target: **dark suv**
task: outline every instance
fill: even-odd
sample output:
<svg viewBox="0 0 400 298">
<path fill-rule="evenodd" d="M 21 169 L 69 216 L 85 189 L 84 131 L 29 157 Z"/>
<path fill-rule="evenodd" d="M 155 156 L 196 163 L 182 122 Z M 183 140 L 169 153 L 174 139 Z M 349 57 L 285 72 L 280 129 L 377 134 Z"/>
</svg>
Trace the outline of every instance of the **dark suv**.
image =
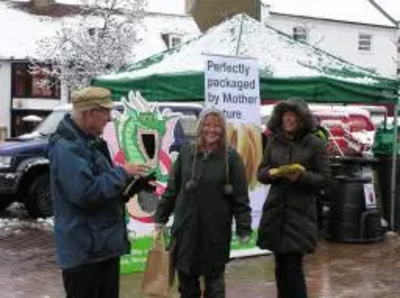
<svg viewBox="0 0 400 298">
<path fill-rule="evenodd" d="M 65 105 L 57 108 L 31 133 L 0 143 L 0 211 L 6 208 L 14 201 L 18 201 L 23 202 L 30 216 L 35 218 L 51 216 L 53 212 L 52 208 L 49 181 L 49 161 L 47 157 L 48 145 L 48 138 L 55 130 L 58 124 L 65 114 L 71 112 L 71 105 Z M 182 144 L 195 136 L 195 124 L 202 109 L 202 105 L 189 103 L 172 103 L 165 102 L 156 104 L 160 110 L 168 109 L 174 112 L 182 113 L 182 117 L 176 126 L 174 133 L 175 141 L 170 151 L 177 151 Z M 115 109 L 122 109 L 122 105 L 116 102 Z"/>
</svg>

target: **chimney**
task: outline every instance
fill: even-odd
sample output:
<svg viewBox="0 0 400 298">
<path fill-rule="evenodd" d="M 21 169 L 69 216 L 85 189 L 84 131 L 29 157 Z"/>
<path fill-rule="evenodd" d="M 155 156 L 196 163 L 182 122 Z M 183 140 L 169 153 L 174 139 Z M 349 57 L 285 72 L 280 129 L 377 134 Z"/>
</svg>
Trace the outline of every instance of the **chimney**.
<svg viewBox="0 0 400 298">
<path fill-rule="evenodd" d="M 50 7 L 51 6 L 54 4 L 55 4 L 55 0 L 31 0 L 31 5 L 35 10 L 39 10 Z"/>
<path fill-rule="evenodd" d="M 267 24 L 269 20 L 268 20 L 270 16 L 270 11 L 271 7 L 270 4 L 262 4 L 261 7 L 261 20 L 262 24 Z"/>
<path fill-rule="evenodd" d="M 186 0 L 185 5 L 186 12 L 192 16 L 200 29 L 203 32 L 216 25 L 217 25 L 225 20 L 229 17 L 240 13 L 244 13 L 257 20 L 260 20 L 261 0 Z"/>
<path fill-rule="evenodd" d="M 186 0 L 185 3 L 185 13 L 190 15 L 193 10 L 195 6 L 198 2 L 195 0 Z"/>
</svg>

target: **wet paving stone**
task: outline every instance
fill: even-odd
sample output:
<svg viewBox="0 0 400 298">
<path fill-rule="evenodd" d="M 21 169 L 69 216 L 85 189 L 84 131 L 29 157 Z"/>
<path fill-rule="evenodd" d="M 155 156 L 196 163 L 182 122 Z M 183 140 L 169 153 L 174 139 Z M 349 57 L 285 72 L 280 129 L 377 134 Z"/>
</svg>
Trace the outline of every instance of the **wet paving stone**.
<svg viewBox="0 0 400 298">
<path fill-rule="evenodd" d="M 310 298 L 400 298 L 400 236 L 390 236 L 382 243 L 358 245 L 341 244 L 321 242 L 316 255 L 305 257 L 305 264 Z M 64 297 L 61 279 L 61 274 L 56 265 L 55 256 L 54 240 L 51 231 L 25 226 L 19 226 L 13 231 L 5 233 L 0 232 L 0 280 L 1 298 L 53 298 Z M 227 268 L 227 298 L 272 298 L 276 297 L 273 272 L 274 265 L 271 257 L 265 257 L 249 258 L 232 261 Z M 121 298 L 144 297 L 140 292 L 142 274 L 121 276 Z M 171 297 L 178 297 L 176 287 L 172 292 Z M 18 229 L 19 233 L 13 233 Z"/>
</svg>

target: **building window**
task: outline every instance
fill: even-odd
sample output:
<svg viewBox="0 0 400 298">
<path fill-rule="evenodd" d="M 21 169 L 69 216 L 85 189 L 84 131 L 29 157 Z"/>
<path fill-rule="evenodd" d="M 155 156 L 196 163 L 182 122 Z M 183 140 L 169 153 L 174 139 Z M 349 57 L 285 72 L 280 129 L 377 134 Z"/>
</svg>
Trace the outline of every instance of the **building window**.
<svg viewBox="0 0 400 298">
<path fill-rule="evenodd" d="M 92 27 L 88 29 L 88 32 L 89 36 L 93 37 L 104 38 L 105 30 L 104 28 L 94 27 Z"/>
<path fill-rule="evenodd" d="M 368 34 L 359 34 L 358 49 L 361 51 L 371 51 L 372 47 L 372 35 Z"/>
<path fill-rule="evenodd" d="M 51 65 L 40 65 L 40 67 L 33 68 L 32 64 L 28 63 L 13 63 L 12 68 L 12 96 L 15 98 L 60 98 L 60 82 L 56 79 L 48 74 L 52 71 Z"/>
<path fill-rule="evenodd" d="M 397 76 L 400 76 L 400 61 L 397 61 L 397 67 L 396 68 Z"/>
<path fill-rule="evenodd" d="M 307 42 L 308 38 L 308 36 L 306 28 L 302 27 L 294 27 L 293 30 L 293 38 L 298 41 Z"/>
<path fill-rule="evenodd" d="M 397 41 L 397 51 L 400 55 L 400 36 Z"/>
<path fill-rule="evenodd" d="M 182 42 L 182 38 L 181 35 L 175 34 L 162 34 L 162 37 L 164 41 L 169 49 L 179 46 Z"/>
</svg>

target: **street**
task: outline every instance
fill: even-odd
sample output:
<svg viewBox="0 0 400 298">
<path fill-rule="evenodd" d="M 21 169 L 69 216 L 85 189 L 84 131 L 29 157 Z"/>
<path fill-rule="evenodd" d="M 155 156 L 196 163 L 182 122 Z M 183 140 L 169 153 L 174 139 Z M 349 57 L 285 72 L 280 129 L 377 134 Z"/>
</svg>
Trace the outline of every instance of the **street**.
<svg viewBox="0 0 400 298">
<path fill-rule="evenodd" d="M 389 235 L 384 243 L 360 245 L 337 244 L 321 241 L 318 251 L 314 256 L 307 256 L 305 260 L 310 298 L 350 298 L 354 297 L 371 298 L 395 298 L 400 297 L 400 242 L 398 236 Z M 60 272 L 57 267 L 55 260 L 55 251 L 50 221 L 40 220 L 29 220 L 21 207 L 13 206 L 13 210 L 1 213 L 0 222 L 0 286 L 2 298 L 44 298 L 63 297 L 63 291 Z M 275 286 L 273 282 L 273 263 L 271 257 L 259 257 L 232 261 L 227 268 L 227 298 L 271 298 L 276 297 Z M 121 298 L 144 297 L 140 294 L 141 274 L 121 276 Z M 172 297 L 178 297 L 176 289 L 174 289 Z"/>
</svg>

